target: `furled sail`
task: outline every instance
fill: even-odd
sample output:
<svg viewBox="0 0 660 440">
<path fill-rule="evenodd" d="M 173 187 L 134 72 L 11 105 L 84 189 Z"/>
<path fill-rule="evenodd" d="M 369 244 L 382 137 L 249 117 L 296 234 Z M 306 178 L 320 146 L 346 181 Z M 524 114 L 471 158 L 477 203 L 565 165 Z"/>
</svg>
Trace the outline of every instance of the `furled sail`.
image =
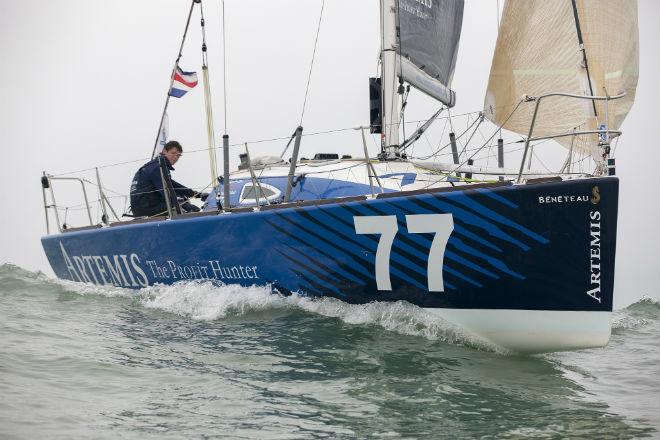
<svg viewBox="0 0 660 440">
<path fill-rule="evenodd" d="M 511 114 L 524 95 L 536 97 L 555 92 L 583 95 L 613 96 L 625 92 L 625 98 L 609 101 L 606 113 L 605 102 L 561 97 L 544 98 L 540 106 L 532 137 L 548 136 L 578 131 L 595 130 L 606 124 L 610 130 L 618 130 L 632 105 L 638 78 L 638 37 L 636 0 L 506 0 L 492 65 L 484 107 L 485 116 L 498 125 L 505 123 L 504 128 L 523 135 L 528 134 L 536 102 L 523 102 L 515 112 Z M 599 158 L 598 136 L 592 135 L 583 143 L 574 145 L 577 151 Z M 572 141 L 570 137 L 556 139 L 568 148 Z M 584 54 L 580 47 L 579 39 L 583 40 Z"/>
<path fill-rule="evenodd" d="M 398 0 L 399 44 L 398 51 L 401 56 L 397 68 L 399 75 L 414 87 L 450 106 L 455 104 L 455 93 L 449 88 L 455 67 L 462 24 L 464 0 Z"/>
</svg>

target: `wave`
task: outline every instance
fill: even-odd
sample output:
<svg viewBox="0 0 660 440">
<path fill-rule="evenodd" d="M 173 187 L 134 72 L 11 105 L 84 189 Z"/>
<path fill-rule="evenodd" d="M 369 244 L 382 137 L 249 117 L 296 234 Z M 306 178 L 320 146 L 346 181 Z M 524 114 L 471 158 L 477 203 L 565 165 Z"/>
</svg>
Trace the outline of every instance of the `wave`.
<svg viewBox="0 0 660 440">
<path fill-rule="evenodd" d="M 660 301 L 653 298 L 647 297 L 645 296 L 636 302 L 632 304 L 624 309 L 635 312 L 649 312 L 660 313 Z"/>
<path fill-rule="evenodd" d="M 613 333 L 619 333 L 648 326 L 654 323 L 660 322 L 660 301 L 649 297 L 644 297 L 623 309 L 618 310 L 614 312 L 612 328 Z"/>
<path fill-rule="evenodd" d="M 26 279 L 39 280 L 43 280 L 50 279 L 45 274 L 40 271 L 31 271 L 22 268 L 11 263 L 4 263 L 0 265 L 0 281 L 15 279 L 16 280 Z"/>
<path fill-rule="evenodd" d="M 4 290 L 33 291 L 109 297 L 123 297 L 128 298 L 146 308 L 159 310 L 196 320 L 210 321 L 238 317 L 244 317 L 270 311 L 282 311 L 286 313 L 302 312 L 338 319 L 347 324 L 367 326 L 371 325 L 400 334 L 417 336 L 489 351 L 503 352 L 500 348 L 468 333 L 456 326 L 418 307 L 403 301 L 393 303 L 375 302 L 364 304 L 350 304 L 334 298 L 314 298 L 299 294 L 284 295 L 270 286 L 243 286 L 218 284 L 206 281 L 186 281 L 171 285 L 155 285 L 138 291 L 112 286 L 100 286 L 50 278 L 40 271 L 33 272 L 8 263 L 0 265 L 0 288 Z M 614 312 L 612 329 L 615 334 L 647 326 L 660 320 L 660 301 L 645 297 L 623 309 Z"/>
<path fill-rule="evenodd" d="M 146 308 L 163 311 L 196 320 L 209 321 L 247 317 L 265 312 L 283 312 L 287 314 L 304 313 L 338 319 L 347 324 L 379 327 L 387 331 L 455 344 L 488 351 L 502 352 L 501 348 L 468 333 L 456 326 L 418 307 L 406 302 L 374 302 L 366 304 L 350 304 L 331 297 L 310 297 L 296 293 L 285 295 L 270 286 L 254 286 L 226 285 L 203 281 L 185 281 L 170 285 L 157 285 L 138 290 L 134 290 L 110 286 L 100 286 L 50 278 L 40 272 L 32 272 L 11 264 L 2 264 L 0 268 L 0 286 L 4 290 L 11 289 L 37 291 L 41 294 L 66 293 L 86 296 L 119 297 L 127 298 Z"/>
<path fill-rule="evenodd" d="M 0 266 L 0 290 L 14 295 L 38 291 L 38 292 L 50 294 L 71 293 L 82 295 L 127 296 L 132 296 L 132 291 L 111 286 L 99 286 L 52 278 L 40 271 L 31 271 L 20 267 L 10 263 L 5 263 Z"/>
<path fill-rule="evenodd" d="M 0 290 L 14 294 L 22 292 L 26 290 L 41 289 L 51 289 L 58 286 L 58 282 L 40 271 L 31 271 L 20 267 L 10 263 L 5 263 L 0 265 Z"/>
<path fill-rule="evenodd" d="M 421 308 L 403 301 L 391 303 L 375 302 L 364 304 L 350 304 L 335 298 L 325 297 L 310 297 L 296 293 L 285 295 L 270 286 L 259 286 L 219 285 L 215 283 L 200 281 L 188 281 L 170 285 L 159 285 L 146 288 L 139 291 L 140 302 L 144 307 L 168 312 L 198 320 L 210 321 L 235 317 L 245 317 L 266 311 L 283 311 L 288 314 L 300 312 L 338 319 L 347 324 L 367 326 L 376 326 L 386 330 L 405 335 L 420 336 L 428 339 L 493 351 L 502 351 L 497 347 L 468 334 L 456 326 L 433 315 Z"/>
</svg>

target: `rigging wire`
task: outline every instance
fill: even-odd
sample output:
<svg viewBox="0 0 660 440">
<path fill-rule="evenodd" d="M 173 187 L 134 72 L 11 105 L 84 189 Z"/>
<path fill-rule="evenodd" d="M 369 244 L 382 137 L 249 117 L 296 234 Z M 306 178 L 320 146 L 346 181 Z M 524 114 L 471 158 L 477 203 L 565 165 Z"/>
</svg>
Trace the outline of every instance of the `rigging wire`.
<svg viewBox="0 0 660 440">
<path fill-rule="evenodd" d="M 486 159 L 486 167 L 490 167 L 490 158 L 492 157 L 493 151 L 493 144 L 488 143 L 488 148 L 487 155 L 478 159 Z M 485 142 L 486 138 L 483 133 L 479 127 L 477 127 L 476 132 L 477 130 L 482 140 Z M 467 147 L 468 145 L 467 142 L 463 150 L 467 151 Z"/>
<path fill-rule="evenodd" d="M 211 89 L 208 68 L 208 59 L 206 39 L 205 21 L 202 2 L 200 1 L 201 30 L 202 36 L 202 67 L 206 118 L 209 158 L 211 173 L 211 181 L 214 182 L 217 180 L 217 167 L 216 148 L 215 133 L 213 121 L 213 114 L 211 94 Z"/>
<path fill-rule="evenodd" d="M 614 141 L 614 145 L 611 152 L 610 157 L 614 158 L 615 156 L 616 150 L 618 145 L 619 137 L 616 137 Z"/>
<path fill-rule="evenodd" d="M 496 10 L 497 30 L 497 34 L 499 38 L 500 24 L 500 5 L 499 0 L 496 0 L 496 4 L 497 8 Z M 501 140 L 502 136 L 501 129 L 500 127 L 499 133 L 499 137 Z"/>
<path fill-rule="evenodd" d="M 538 154 L 534 151 L 532 151 L 532 153 L 536 158 L 536 159 L 541 165 L 544 169 L 546 171 L 551 174 L 552 172 L 549 168 L 541 159 Z"/>
<path fill-rule="evenodd" d="M 586 50 L 583 39 L 580 22 L 576 1 L 576 0 L 571 1 L 578 42 L 578 47 L 582 55 L 582 64 L 586 72 L 586 76 L 589 89 L 589 93 L 592 97 L 594 95 L 586 52 Z M 591 101 L 595 118 L 598 117 L 596 106 L 596 101 L 592 99 Z"/>
<path fill-rule="evenodd" d="M 158 129 L 151 156 L 152 159 L 154 157 L 163 124 L 169 103 L 171 97 L 170 92 L 172 88 L 175 76 L 176 70 L 179 66 L 179 62 L 182 56 L 182 52 L 189 27 L 190 22 L 195 3 L 198 1 L 196 0 L 192 0 L 191 3 L 184 31 L 177 58 L 176 59 L 172 71 L 168 88 L 166 101 L 164 107 Z"/>
<path fill-rule="evenodd" d="M 49 174 L 53 177 L 59 177 L 91 171 L 97 168 L 101 169 L 114 167 L 124 165 L 139 163 L 144 163 L 145 160 L 150 160 L 149 156 L 136 159 L 101 165 L 100 166 L 53 174 Z M 336 129 L 326 130 L 315 132 L 304 133 L 300 136 L 305 137 L 343 132 L 354 131 L 360 127 L 347 127 Z M 284 140 L 288 141 L 291 135 L 285 136 L 248 141 L 249 144 L 257 144 Z M 186 154 L 204 152 L 208 152 L 208 147 L 186 150 Z M 453 116 L 455 117 L 466 116 L 480 113 L 480 111 L 468 112 Z M 243 147 L 245 141 L 229 144 L 230 147 Z M 415 124 L 428 121 L 426 119 L 405 122 L 408 124 Z M 438 117 L 437 120 L 449 120 L 449 117 Z M 217 150 L 222 147 L 216 147 Z"/>
<path fill-rule="evenodd" d="M 484 119 L 481 117 L 474 120 L 478 122 L 475 127 L 471 134 L 465 143 L 461 152 L 461 154 L 465 153 L 466 152 L 467 144 L 468 146 L 471 140 L 477 132 Z M 487 145 L 488 141 L 486 141 Z"/>
<path fill-rule="evenodd" d="M 300 119 L 299 126 L 302 126 L 306 105 L 312 73 L 315 57 L 322 19 L 325 1 L 326 0 L 322 0 L 321 9 L 318 22 L 316 35 L 315 39 L 313 52 L 309 70 L 303 105 Z"/>
<path fill-rule="evenodd" d="M 497 0 L 496 3 L 497 8 L 496 9 L 497 30 L 497 34 L 499 38 L 500 24 L 500 5 L 499 0 Z M 501 128 L 500 126 L 499 132 L 499 136 L 497 136 L 501 139 L 502 137 Z"/>
<path fill-rule="evenodd" d="M 400 1 L 396 1 L 397 12 L 396 17 L 397 25 L 396 23 L 399 48 L 399 52 L 398 56 L 400 73 L 399 78 L 399 86 L 397 90 L 398 94 L 402 95 L 402 100 L 400 114 L 401 125 L 403 133 L 402 133 L 404 142 L 406 138 L 405 129 L 405 110 L 407 103 L 408 96 L 410 91 L 410 84 L 408 84 L 407 89 L 404 96 L 403 83 L 403 67 L 402 63 L 403 53 L 403 40 L 400 33 L 401 31 L 400 16 L 401 18 L 400 7 Z"/>
<path fill-rule="evenodd" d="M 449 119 L 447 118 L 445 118 L 445 123 L 444 123 L 442 131 L 440 135 L 440 140 L 438 143 L 438 148 L 439 148 L 441 141 L 444 136 L 446 132 L 447 126 Z M 432 149 L 430 141 L 429 142 L 427 137 L 427 143 L 428 141 L 429 145 L 431 148 Z"/>
<path fill-rule="evenodd" d="M 445 180 L 450 175 L 455 174 L 458 169 L 467 163 L 467 161 L 473 159 L 481 150 L 487 146 L 490 141 L 494 138 L 500 128 L 505 125 L 508 121 L 518 109 L 519 107 L 524 101 L 522 98 L 504 121 L 493 133 L 486 141 L 483 145 L 476 149 L 476 151 L 469 157 L 461 163 L 457 165 L 454 169 L 450 171 L 445 175 Z M 432 184 L 429 184 L 422 189 L 425 189 L 427 188 Z"/>
<path fill-rule="evenodd" d="M 431 153 L 430 155 L 422 157 L 418 157 L 417 159 L 424 160 L 430 159 L 430 158 L 435 156 L 446 148 L 451 145 L 451 143 L 447 143 L 442 147 Z M 463 136 L 480 120 L 477 118 L 461 133 L 455 138 L 457 141 Z M 451 121 L 451 117 L 450 119 L 449 117 L 449 121 Z"/>
<path fill-rule="evenodd" d="M 452 109 L 448 108 L 448 116 L 450 127 L 451 132 L 453 132 L 455 133 L 453 125 L 453 123 L 451 115 L 451 110 Z"/>
<path fill-rule="evenodd" d="M 225 2 L 226 1 L 222 0 L 221 7 L 222 5 L 222 35 L 223 57 L 223 93 L 224 115 L 224 134 L 227 134 L 227 97 L 226 74 L 226 35 L 225 12 Z"/>
<path fill-rule="evenodd" d="M 399 146 L 399 150 L 402 154 L 409 147 L 413 145 L 430 127 L 437 118 L 440 113 L 446 109 L 443 105 L 441 108 L 422 124 L 418 124 L 418 126 L 409 138 L 405 138 L 405 124 L 402 131 L 404 136 L 403 141 Z"/>
</svg>

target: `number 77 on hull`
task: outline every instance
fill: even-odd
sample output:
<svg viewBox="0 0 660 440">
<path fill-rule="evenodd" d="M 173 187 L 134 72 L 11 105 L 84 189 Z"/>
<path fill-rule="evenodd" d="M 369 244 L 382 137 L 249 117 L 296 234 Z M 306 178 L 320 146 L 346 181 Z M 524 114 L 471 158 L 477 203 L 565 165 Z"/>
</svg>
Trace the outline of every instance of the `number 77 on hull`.
<svg viewBox="0 0 660 440">
<path fill-rule="evenodd" d="M 405 216 L 408 233 L 418 234 L 429 233 L 434 234 L 428 257 L 427 273 L 429 292 L 444 292 L 443 276 L 442 271 L 445 251 L 450 235 L 454 228 L 453 218 L 451 214 L 419 214 Z M 380 238 L 378 244 L 375 261 L 375 276 L 378 290 L 392 291 L 390 275 L 390 257 L 394 240 L 399 230 L 397 218 L 394 214 L 387 216 L 353 216 L 356 234 L 379 234 Z"/>
</svg>

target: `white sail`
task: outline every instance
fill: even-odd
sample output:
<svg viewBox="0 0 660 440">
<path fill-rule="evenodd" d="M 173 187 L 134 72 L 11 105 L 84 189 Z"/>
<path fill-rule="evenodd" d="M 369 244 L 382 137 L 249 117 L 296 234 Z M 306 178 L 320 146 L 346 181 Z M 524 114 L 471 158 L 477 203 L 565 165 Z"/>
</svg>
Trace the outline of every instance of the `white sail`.
<svg viewBox="0 0 660 440">
<path fill-rule="evenodd" d="M 484 107 L 485 116 L 495 123 L 522 135 L 528 134 L 536 102 L 524 102 L 511 114 L 524 95 L 536 97 L 550 93 L 565 93 L 581 95 L 613 96 L 622 93 L 627 94 L 624 98 L 609 101 L 607 113 L 604 102 L 562 97 L 548 97 L 541 102 L 533 133 L 533 137 L 548 136 L 575 131 L 595 130 L 604 125 L 613 131 L 620 127 L 633 103 L 638 75 L 637 0 L 506 0 L 491 71 Z M 574 145 L 575 150 L 599 157 L 598 136 L 588 136 L 587 142 Z M 572 142 L 570 136 L 557 141 L 568 147 Z M 580 36 L 583 40 L 584 54 L 579 44 Z"/>
</svg>

